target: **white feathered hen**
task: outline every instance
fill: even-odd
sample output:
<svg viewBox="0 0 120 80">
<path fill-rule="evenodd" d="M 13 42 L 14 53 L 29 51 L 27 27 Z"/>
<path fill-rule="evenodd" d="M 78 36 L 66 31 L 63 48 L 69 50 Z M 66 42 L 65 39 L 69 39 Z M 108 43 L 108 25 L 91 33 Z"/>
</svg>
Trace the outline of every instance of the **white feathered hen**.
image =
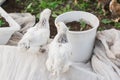
<svg viewBox="0 0 120 80">
<path fill-rule="evenodd" d="M 71 49 L 71 45 L 68 40 L 67 35 L 67 30 L 68 30 L 66 26 L 63 22 L 59 22 L 58 24 L 57 22 L 57 29 L 58 33 L 57 34 L 49 46 L 48 58 L 46 62 L 46 66 L 48 70 L 49 71 L 54 75 L 57 77 L 59 77 L 60 74 L 65 72 L 68 71 L 71 63 L 70 62 L 70 57 L 72 52 Z"/>
<path fill-rule="evenodd" d="M 45 9 L 45 11 L 44 9 L 42 13 L 41 11 L 40 20 L 34 27 L 33 27 L 27 30 L 27 31 L 19 42 L 18 45 L 18 46 L 26 49 L 30 49 L 30 48 L 34 47 L 38 48 L 46 44 L 48 40 L 50 35 L 49 24 L 49 18 L 51 14 L 51 10 L 49 9 Z"/>
</svg>

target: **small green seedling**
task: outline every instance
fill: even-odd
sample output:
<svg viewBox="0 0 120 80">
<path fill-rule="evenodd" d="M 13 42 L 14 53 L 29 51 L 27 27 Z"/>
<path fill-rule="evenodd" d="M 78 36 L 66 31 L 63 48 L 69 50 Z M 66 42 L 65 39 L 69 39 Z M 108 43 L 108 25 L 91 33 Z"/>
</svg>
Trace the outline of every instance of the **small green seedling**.
<svg viewBox="0 0 120 80">
<path fill-rule="evenodd" d="M 82 18 L 80 21 L 81 26 L 80 31 L 84 30 L 87 24 L 86 23 Z"/>
<path fill-rule="evenodd" d="M 101 22 L 105 24 L 109 24 L 113 22 L 112 20 L 106 19 L 102 19 Z"/>
<path fill-rule="evenodd" d="M 1 18 L 0 21 L 0 27 L 2 27 L 5 23 Z"/>
<path fill-rule="evenodd" d="M 72 11 L 72 9 L 70 5 L 68 3 L 65 7 L 61 7 L 59 10 L 58 12 L 58 10 L 54 11 L 53 12 L 52 17 L 56 17 L 61 14 L 69 11 Z"/>
<path fill-rule="evenodd" d="M 118 22 L 114 24 L 116 28 L 119 28 L 120 30 L 120 23 Z"/>
</svg>

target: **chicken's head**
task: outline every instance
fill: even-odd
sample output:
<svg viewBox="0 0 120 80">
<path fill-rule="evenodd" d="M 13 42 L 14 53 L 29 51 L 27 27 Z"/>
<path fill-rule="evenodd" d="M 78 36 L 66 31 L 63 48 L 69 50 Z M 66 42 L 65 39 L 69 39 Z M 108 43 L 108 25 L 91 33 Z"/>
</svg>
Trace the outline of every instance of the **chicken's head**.
<svg viewBox="0 0 120 80">
<path fill-rule="evenodd" d="M 51 10 L 47 8 L 48 9 L 44 9 L 41 13 L 40 18 L 43 19 L 44 18 L 48 20 L 51 14 Z"/>
<path fill-rule="evenodd" d="M 62 22 L 58 22 L 56 25 L 58 33 L 59 32 L 61 32 L 66 33 L 68 30 L 67 26 Z"/>
</svg>

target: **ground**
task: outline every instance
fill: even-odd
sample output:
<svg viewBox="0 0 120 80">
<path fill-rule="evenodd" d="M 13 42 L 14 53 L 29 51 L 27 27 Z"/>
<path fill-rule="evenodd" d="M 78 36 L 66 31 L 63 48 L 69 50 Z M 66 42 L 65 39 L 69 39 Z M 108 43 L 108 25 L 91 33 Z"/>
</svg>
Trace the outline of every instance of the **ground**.
<svg viewBox="0 0 120 80">
<path fill-rule="evenodd" d="M 97 1 L 95 0 L 91 0 L 87 2 L 86 2 L 82 0 L 78 0 L 78 4 L 74 4 L 74 2 L 73 2 L 74 0 L 58 0 L 60 1 L 54 0 L 40 0 L 42 1 L 38 0 L 6 0 L 6 1 L 2 6 L 8 13 L 15 12 L 29 12 L 35 15 L 36 15 L 36 23 L 38 20 L 39 12 L 46 8 L 50 8 L 52 11 L 52 16 L 50 17 L 51 37 L 52 39 L 56 34 L 56 29 L 54 23 L 54 21 L 57 15 L 58 17 L 58 15 L 63 13 L 65 12 L 75 10 L 86 11 L 96 15 L 99 19 L 100 21 L 100 25 L 98 29 L 99 30 L 111 29 L 112 28 L 120 29 L 120 24 L 119 22 L 117 23 L 111 21 L 111 15 L 112 17 L 111 13 L 106 14 L 108 15 L 103 15 L 103 12 L 101 8 L 98 9 L 97 6 Z"/>
</svg>

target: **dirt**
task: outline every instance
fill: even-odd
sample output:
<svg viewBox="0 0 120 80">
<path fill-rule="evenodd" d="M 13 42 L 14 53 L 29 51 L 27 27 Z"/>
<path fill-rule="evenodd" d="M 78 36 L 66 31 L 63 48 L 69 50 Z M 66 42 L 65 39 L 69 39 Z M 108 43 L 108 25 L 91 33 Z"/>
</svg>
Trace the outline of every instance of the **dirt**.
<svg viewBox="0 0 120 80">
<path fill-rule="evenodd" d="M 72 22 L 70 22 L 66 24 L 69 28 L 70 31 L 83 31 L 88 30 L 92 28 L 89 24 L 85 24 L 83 28 L 83 25 L 80 24 L 80 22 L 74 21 Z"/>
<path fill-rule="evenodd" d="M 1 19 L 2 23 L 0 26 L 1 27 L 9 27 L 9 23 L 2 17 L 0 15 L 0 21 Z"/>
<path fill-rule="evenodd" d="M 54 19 L 51 15 L 49 22 L 50 22 L 50 29 L 51 33 L 50 31 L 50 37 L 53 38 L 54 38 L 55 34 L 56 36 L 57 31 L 56 27 L 54 23 Z"/>
<path fill-rule="evenodd" d="M 21 12 L 24 8 L 24 6 L 20 5 L 14 0 L 6 0 L 5 4 L 4 2 L 2 6 L 8 13 L 17 12 Z"/>
</svg>

